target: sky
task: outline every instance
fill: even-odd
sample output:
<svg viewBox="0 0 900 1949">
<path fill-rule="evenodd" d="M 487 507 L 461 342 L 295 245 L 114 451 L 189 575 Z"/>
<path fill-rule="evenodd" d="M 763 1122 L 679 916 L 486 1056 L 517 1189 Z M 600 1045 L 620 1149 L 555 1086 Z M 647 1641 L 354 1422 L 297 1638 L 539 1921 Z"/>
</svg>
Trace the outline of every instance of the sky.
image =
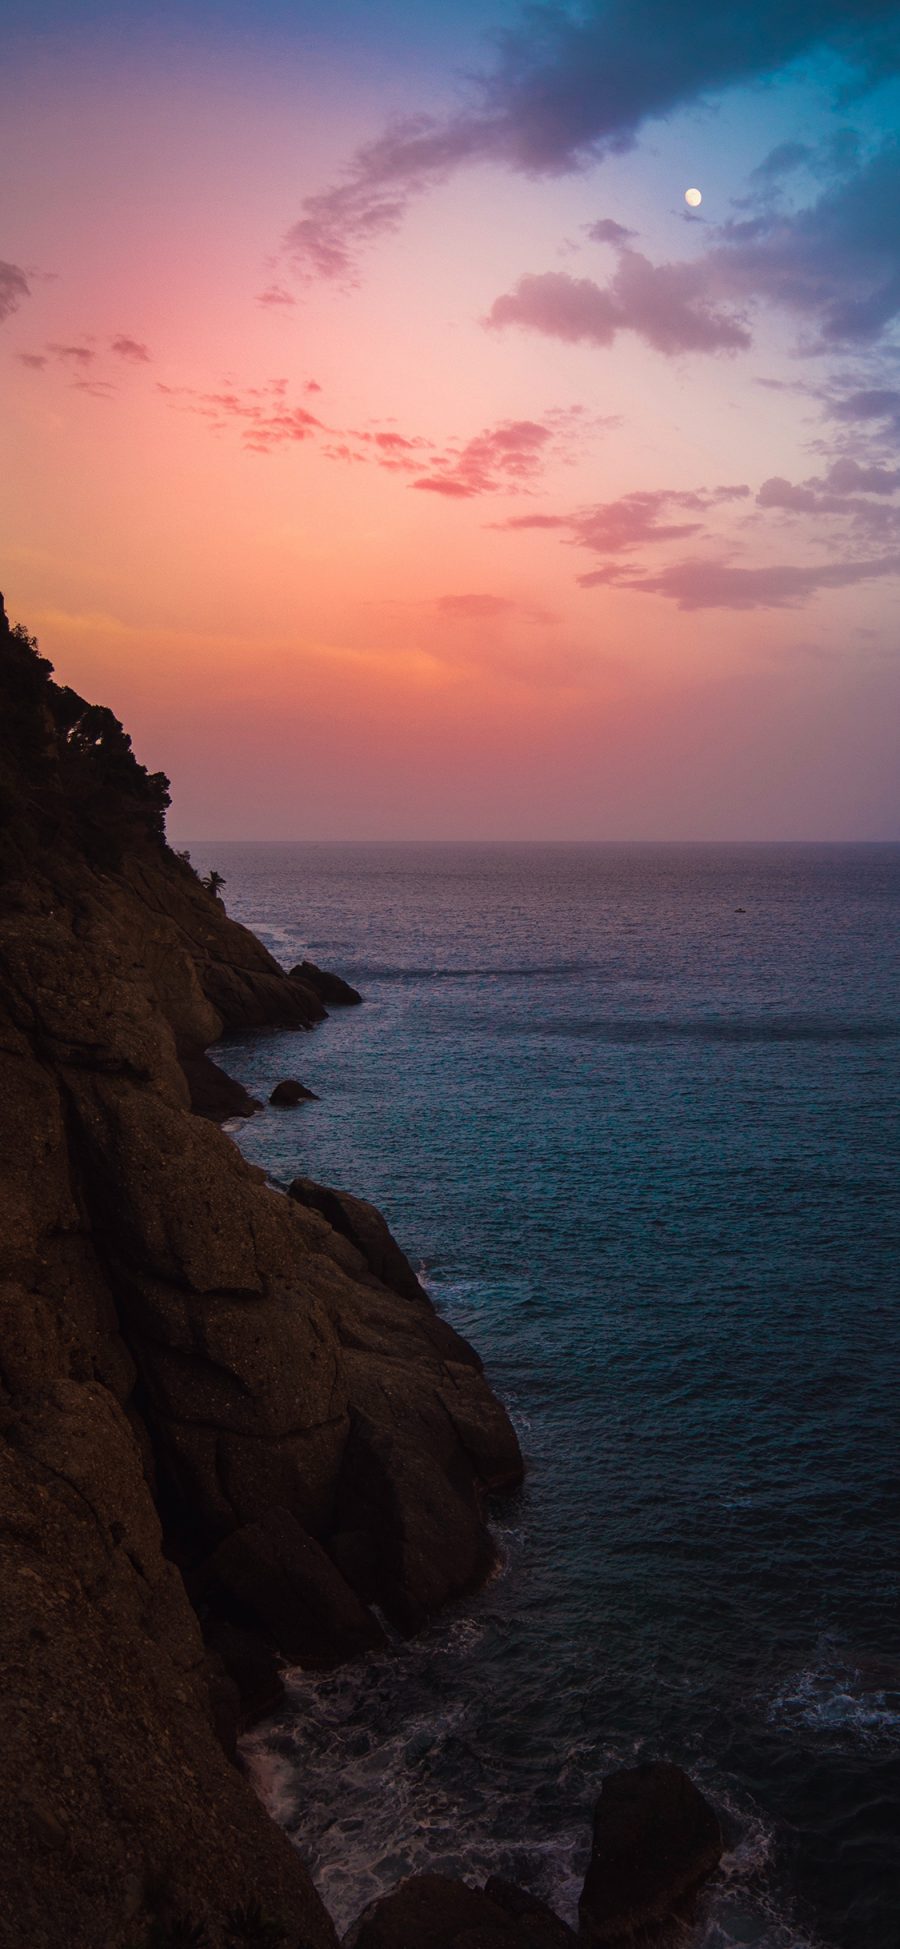
<svg viewBox="0 0 900 1949">
<path fill-rule="evenodd" d="M 0 581 L 11 617 L 35 632 L 61 679 L 122 716 L 141 760 L 172 777 L 172 838 L 898 839 L 900 472 L 900 0 L 769 0 L 522 5 L 509 0 L 183 0 L 170 5 L 3 0 L 0 168 Z"/>
</svg>

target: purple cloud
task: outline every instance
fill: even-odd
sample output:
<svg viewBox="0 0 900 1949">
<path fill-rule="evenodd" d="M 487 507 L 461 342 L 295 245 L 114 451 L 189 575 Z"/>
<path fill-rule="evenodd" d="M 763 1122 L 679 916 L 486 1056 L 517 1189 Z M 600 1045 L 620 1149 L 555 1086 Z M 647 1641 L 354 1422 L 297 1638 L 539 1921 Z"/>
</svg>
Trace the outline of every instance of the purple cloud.
<svg viewBox="0 0 900 1949">
<path fill-rule="evenodd" d="M 747 568 L 724 561 L 686 560 L 669 566 L 652 575 L 629 579 L 625 586 L 634 591 L 660 595 L 674 601 L 680 609 L 691 611 L 715 608 L 734 610 L 795 607 L 822 590 L 843 588 L 874 579 L 900 576 L 900 552 L 875 558 L 818 565 L 777 564 Z M 583 586 L 593 586 L 614 579 L 602 571 L 579 578 Z"/>
<path fill-rule="evenodd" d="M 709 298 L 702 268 L 689 263 L 654 266 L 643 254 L 621 247 L 618 270 L 607 288 L 562 272 L 524 275 L 512 291 L 496 299 L 485 322 L 492 329 L 515 325 L 570 342 L 609 346 L 620 331 L 631 330 L 659 352 L 671 355 L 694 351 L 711 352 L 740 350 L 751 343 L 748 328 L 736 314 L 717 310 Z"/>
<path fill-rule="evenodd" d="M 764 300 L 811 322 L 818 333 L 820 348 L 876 340 L 900 314 L 900 142 L 893 140 L 839 183 L 830 183 L 814 203 L 788 214 L 765 212 L 749 220 L 725 226 L 720 242 L 701 260 L 700 270 L 708 293 L 729 299 Z"/>
<path fill-rule="evenodd" d="M 863 465 L 851 456 L 841 456 L 829 466 L 824 476 L 813 476 L 800 483 L 793 483 L 780 476 L 771 477 L 763 482 L 756 497 L 757 505 L 764 509 L 775 509 L 809 517 L 844 521 L 847 538 L 857 534 L 874 538 L 900 532 L 900 508 L 888 505 L 900 488 L 900 469 L 890 469 L 877 464 Z"/>
<path fill-rule="evenodd" d="M 565 515 L 529 514 L 513 517 L 499 525 L 506 530 L 539 529 L 561 529 L 568 540 L 595 553 L 611 555 L 631 552 L 645 544 L 685 539 L 701 531 L 703 519 L 667 519 L 673 509 L 701 517 L 711 508 L 723 502 L 749 498 L 750 488 L 742 484 L 711 489 L 637 491 L 613 501 L 602 503 Z M 615 574 L 625 572 L 617 568 Z"/>
<path fill-rule="evenodd" d="M 880 495 L 892 495 L 900 489 L 900 469 L 889 469 L 876 464 L 864 466 L 851 457 L 841 457 L 830 466 L 825 477 L 828 487 L 840 493 L 857 492 Z"/>
<path fill-rule="evenodd" d="M 25 273 L 16 265 L 0 260 L 0 323 L 18 309 L 23 300 L 30 296 L 30 287 Z"/>
<path fill-rule="evenodd" d="M 887 387 L 854 390 L 830 405 L 831 417 L 849 421 L 894 420 L 900 421 L 900 389 Z"/>
<path fill-rule="evenodd" d="M 637 234 L 609 217 L 599 220 L 588 226 L 586 233 L 591 240 L 616 246 L 625 245 Z"/>
<path fill-rule="evenodd" d="M 809 486 L 791 484 L 785 477 L 772 477 L 763 482 L 756 497 L 758 505 L 767 508 L 778 508 L 794 512 L 816 512 L 819 504 L 816 494 Z"/>
</svg>

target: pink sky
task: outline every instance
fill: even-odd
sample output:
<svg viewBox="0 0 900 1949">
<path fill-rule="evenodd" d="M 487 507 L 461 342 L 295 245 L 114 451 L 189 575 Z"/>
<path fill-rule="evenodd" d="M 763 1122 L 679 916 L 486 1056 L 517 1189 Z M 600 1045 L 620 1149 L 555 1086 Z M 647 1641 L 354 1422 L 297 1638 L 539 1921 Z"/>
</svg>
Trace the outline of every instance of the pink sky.
<svg viewBox="0 0 900 1949">
<path fill-rule="evenodd" d="M 141 758 L 173 778 L 173 837 L 896 837 L 898 472 L 892 479 L 900 411 L 894 317 L 880 296 L 892 278 L 890 225 L 861 244 L 853 209 L 890 206 L 897 82 L 888 74 L 849 112 L 835 105 L 842 49 L 754 53 L 770 81 L 739 71 L 717 89 L 690 78 L 663 114 L 643 106 L 624 150 L 609 136 L 546 167 L 470 117 L 465 72 L 486 61 L 477 9 L 457 9 L 458 43 L 429 11 L 376 3 L 333 39 L 326 9 L 311 5 L 305 38 L 272 7 L 271 33 L 198 21 L 133 37 L 72 26 L 63 7 L 42 35 L 22 31 L 3 74 L 0 120 L 9 196 L 0 243 L 0 375 L 5 433 L 2 581 L 11 615 L 35 631 L 61 677 L 122 715 Z M 426 177 L 390 124 L 396 109 L 430 116 Z M 683 189 L 704 189 L 699 221 L 686 217 Z M 516 142 L 534 141 L 518 94 Z M 323 275 L 336 236 L 348 262 Z"/>
</svg>

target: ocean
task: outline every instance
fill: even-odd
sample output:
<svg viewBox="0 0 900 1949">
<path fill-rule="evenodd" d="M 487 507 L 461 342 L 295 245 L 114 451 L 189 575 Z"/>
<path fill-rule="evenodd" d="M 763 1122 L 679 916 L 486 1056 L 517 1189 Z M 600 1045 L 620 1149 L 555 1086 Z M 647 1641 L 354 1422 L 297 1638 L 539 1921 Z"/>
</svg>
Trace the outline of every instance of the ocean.
<svg viewBox="0 0 900 1949">
<path fill-rule="evenodd" d="M 729 1853 L 691 1942 L 711 1949 L 895 1949 L 900 1935 L 900 1524 L 898 1520 L 900 847 L 887 845 L 245 844 L 193 844 L 194 864 L 224 873 L 226 904 L 289 966 L 304 954 L 346 975 L 366 998 L 308 1035 L 277 1033 L 227 1043 L 221 1060 L 257 1096 L 294 1074 L 321 1097 L 291 1112 L 268 1109 L 233 1131 L 244 1154 L 282 1183 L 303 1172 L 378 1203 L 442 1312 L 476 1344 L 517 1425 L 529 1469 L 524 1492 L 496 1512 L 500 1568 L 490 1584 L 411 1643 L 328 1677 L 291 1676 L 287 1710 L 246 1742 L 258 1788 L 301 1848 L 340 1926 L 404 1874 L 428 1868 L 475 1877 L 502 1871 L 574 1915 L 599 1779 L 612 1768 L 659 1756 L 682 1763 L 721 1811 Z"/>
</svg>

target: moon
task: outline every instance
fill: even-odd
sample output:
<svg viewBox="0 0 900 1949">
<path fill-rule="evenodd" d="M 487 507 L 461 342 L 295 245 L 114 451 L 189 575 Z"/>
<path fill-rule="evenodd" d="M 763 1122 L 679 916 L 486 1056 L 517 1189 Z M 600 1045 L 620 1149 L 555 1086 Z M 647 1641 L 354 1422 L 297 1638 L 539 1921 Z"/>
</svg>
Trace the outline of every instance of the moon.
<svg viewBox="0 0 900 1949">
<path fill-rule="evenodd" d="M 686 203 L 690 208 L 694 209 L 700 206 L 702 202 L 702 195 L 700 190 L 694 186 L 686 190 L 684 194 L 684 199 Z"/>
</svg>

